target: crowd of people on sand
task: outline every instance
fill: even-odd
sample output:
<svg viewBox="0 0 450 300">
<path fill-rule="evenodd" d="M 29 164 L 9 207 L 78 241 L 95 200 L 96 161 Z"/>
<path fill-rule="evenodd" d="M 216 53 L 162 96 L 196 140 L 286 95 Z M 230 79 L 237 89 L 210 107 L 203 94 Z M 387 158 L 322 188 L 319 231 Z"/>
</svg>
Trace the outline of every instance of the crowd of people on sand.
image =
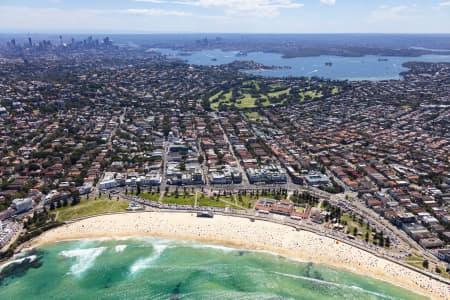
<svg viewBox="0 0 450 300">
<path fill-rule="evenodd" d="M 228 209 L 217 207 L 195 207 L 191 205 L 187 205 L 167 204 L 149 200 L 133 195 L 125 195 L 124 197 L 129 200 L 134 202 L 161 210 L 188 211 L 198 210 L 207 211 L 211 211 L 215 213 L 225 214 L 237 216 L 250 217 L 254 217 L 255 212 L 239 210 L 227 208 Z M 392 259 L 402 259 L 408 255 L 407 251 L 402 253 L 390 251 L 386 251 L 375 245 L 355 239 L 349 239 L 348 234 L 334 230 L 328 230 L 322 226 L 312 223 L 309 225 L 302 223 L 302 228 L 307 228 L 312 231 L 333 238 L 338 238 L 358 247 L 361 247 L 386 257 L 390 257 Z M 295 227 L 299 225 L 298 220 L 293 220 L 287 217 L 280 222 L 280 218 L 276 220 L 271 218 L 271 214 L 268 215 L 259 215 L 258 217 L 267 221 L 282 223 L 286 225 Z M 394 246 L 395 246 L 396 240 L 391 238 Z"/>
<path fill-rule="evenodd" d="M 45 233 L 36 240 L 35 245 L 68 239 L 108 237 L 139 236 L 150 236 L 197 240 L 202 242 L 229 244 L 257 250 L 265 250 L 304 260 L 330 265 L 373 276 L 419 292 L 424 292 L 436 299 L 447 299 L 450 294 L 450 289 L 449 285 L 429 277 L 421 273 L 379 257 L 345 243 L 336 243 L 336 240 L 304 230 L 298 231 L 294 228 L 279 224 L 255 220 L 251 222 L 245 218 L 217 215 L 212 218 L 197 218 L 196 214 L 191 213 L 157 212 L 143 212 L 117 215 L 106 215 L 86 219 L 60 227 Z"/>
</svg>

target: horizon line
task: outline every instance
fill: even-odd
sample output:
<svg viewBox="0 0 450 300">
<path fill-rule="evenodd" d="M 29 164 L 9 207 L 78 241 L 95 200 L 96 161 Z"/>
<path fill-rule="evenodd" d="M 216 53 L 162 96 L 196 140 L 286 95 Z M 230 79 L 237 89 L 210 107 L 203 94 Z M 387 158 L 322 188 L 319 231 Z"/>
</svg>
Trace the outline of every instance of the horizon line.
<svg viewBox="0 0 450 300">
<path fill-rule="evenodd" d="M 22 35 L 31 34 L 55 34 L 92 35 L 162 35 L 160 34 L 168 35 L 192 35 L 196 34 L 217 35 L 450 35 L 450 32 L 443 33 L 435 32 L 412 32 L 408 33 L 402 32 L 333 32 L 322 32 L 318 33 L 310 32 L 300 32 L 296 33 L 282 32 L 277 33 L 265 32 L 78 32 L 74 31 L 68 32 L 69 31 L 55 32 L 48 32 L 44 31 L 38 32 L 13 31 L 9 32 L 5 31 L 0 31 L 0 35 L 13 34 L 18 34 Z"/>
</svg>

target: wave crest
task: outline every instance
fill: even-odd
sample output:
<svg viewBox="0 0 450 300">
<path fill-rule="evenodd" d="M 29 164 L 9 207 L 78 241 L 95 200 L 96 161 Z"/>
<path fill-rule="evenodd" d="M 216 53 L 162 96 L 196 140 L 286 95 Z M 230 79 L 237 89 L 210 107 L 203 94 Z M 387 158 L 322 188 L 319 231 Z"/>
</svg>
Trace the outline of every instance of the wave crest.
<svg viewBox="0 0 450 300">
<path fill-rule="evenodd" d="M 240 249 L 224 246 L 215 245 L 201 244 L 190 244 L 189 247 L 197 249 L 212 249 L 217 250 L 228 253 L 229 252 L 237 251 Z"/>
<path fill-rule="evenodd" d="M 0 265 L 0 273 L 7 267 L 11 265 L 19 264 L 23 263 L 23 262 L 28 260 L 29 264 L 37 259 L 37 255 L 31 255 L 25 257 L 19 258 L 9 261 L 2 265 Z"/>
<path fill-rule="evenodd" d="M 117 253 L 122 252 L 127 248 L 127 245 L 117 245 L 116 247 L 115 245 L 115 250 Z"/>
<path fill-rule="evenodd" d="M 71 274 L 78 276 L 85 272 L 87 270 L 92 267 L 96 258 L 103 253 L 106 249 L 106 247 L 99 247 L 97 248 L 81 249 L 77 249 L 62 251 L 60 255 L 67 258 L 76 258 L 76 262 L 71 266 L 70 271 Z"/>
<path fill-rule="evenodd" d="M 130 268 L 130 273 L 133 274 L 143 269 L 149 268 L 151 266 L 153 262 L 157 260 L 168 246 L 165 244 L 158 244 L 153 246 L 154 250 L 153 254 L 149 257 L 137 260 Z"/>
<path fill-rule="evenodd" d="M 352 285 L 348 285 L 341 283 L 332 282 L 314 278 L 312 278 L 304 276 L 297 275 L 278 272 L 273 272 L 273 273 L 278 275 L 295 279 L 300 279 L 325 285 L 338 287 L 341 288 L 346 288 L 354 290 L 375 296 L 386 299 L 396 299 L 394 298 L 384 294 L 371 291 L 363 289 L 363 288 Z"/>
</svg>

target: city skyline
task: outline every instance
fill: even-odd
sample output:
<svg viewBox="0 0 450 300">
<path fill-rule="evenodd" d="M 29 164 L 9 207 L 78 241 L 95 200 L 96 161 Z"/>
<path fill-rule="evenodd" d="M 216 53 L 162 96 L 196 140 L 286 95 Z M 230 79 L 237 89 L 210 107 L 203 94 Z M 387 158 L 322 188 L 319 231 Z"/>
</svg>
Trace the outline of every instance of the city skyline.
<svg viewBox="0 0 450 300">
<path fill-rule="evenodd" d="M 375 1 L 361 3 L 347 0 L 186 0 L 152 0 L 74 1 L 60 0 L 34 1 L 22 0 L 16 1 L 4 0 L 0 6 L 0 32 L 5 33 L 168 33 L 345 33 L 447 33 L 450 26 L 450 1 L 440 0 L 414 1 L 397 0 L 393 1 Z"/>
</svg>

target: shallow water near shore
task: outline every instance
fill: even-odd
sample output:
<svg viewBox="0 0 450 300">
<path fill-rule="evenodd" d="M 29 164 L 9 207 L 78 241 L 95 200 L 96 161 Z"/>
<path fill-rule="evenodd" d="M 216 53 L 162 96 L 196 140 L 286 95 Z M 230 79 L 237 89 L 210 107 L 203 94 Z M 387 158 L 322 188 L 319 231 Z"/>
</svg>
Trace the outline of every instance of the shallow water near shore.
<svg viewBox="0 0 450 300">
<path fill-rule="evenodd" d="M 381 281 L 317 264 L 299 262 L 267 253 L 189 242 L 146 238 L 134 239 L 65 241 L 47 245 L 32 252 L 24 253 L 5 267 L 0 267 L 0 294 L 2 299 L 427 299 L 409 291 Z M 15 271 L 14 264 L 19 264 L 20 268 Z"/>
</svg>

